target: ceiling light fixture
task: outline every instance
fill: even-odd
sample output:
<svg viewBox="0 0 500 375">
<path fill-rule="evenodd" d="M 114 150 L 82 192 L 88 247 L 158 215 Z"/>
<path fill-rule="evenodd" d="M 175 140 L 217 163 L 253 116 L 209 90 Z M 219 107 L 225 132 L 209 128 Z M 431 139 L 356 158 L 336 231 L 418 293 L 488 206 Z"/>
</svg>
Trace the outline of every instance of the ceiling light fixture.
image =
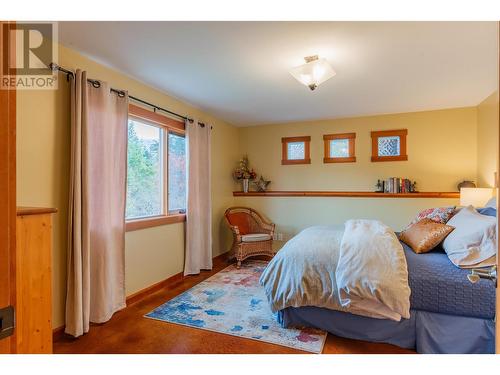
<svg viewBox="0 0 500 375">
<path fill-rule="evenodd" d="M 319 59 L 317 55 L 313 56 L 308 56 L 303 59 L 307 62 L 306 63 L 290 70 L 291 75 L 295 78 L 301 83 L 309 87 L 311 91 L 315 90 L 320 84 L 326 81 L 336 75 L 336 73 L 326 59 L 323 58 Z"/>
</svg>

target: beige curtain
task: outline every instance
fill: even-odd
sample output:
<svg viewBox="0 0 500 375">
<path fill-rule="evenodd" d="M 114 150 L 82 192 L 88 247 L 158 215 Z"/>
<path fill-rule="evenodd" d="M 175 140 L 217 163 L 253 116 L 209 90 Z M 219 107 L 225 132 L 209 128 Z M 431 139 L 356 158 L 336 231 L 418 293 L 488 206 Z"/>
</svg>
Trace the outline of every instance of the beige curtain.
<svg viewBox="0 0 500 375">
<path fill-rule="evenodd" d="M 71 88 L 71 154 L 68 251 L 66 316 L 65 332 L 76 337 L 89 331 L 89 322 L 101 323 L 110 319 L 113 313 L 125 307 L 124 268 L 124 253 L 127 139 L 128 95 L 111 92 L 107 83 L 89 83 L 85 72 L 77 70 Z"/>
<path fill-rule="evenodd" d="M 209 125 L 199 124 L 196 120 L 192 122 L 188 120 L 186 124 L 188 167 L 187 211 L 185 265 L 184 271 L 184 275 L 197 274 L 203 269 L 212 269 L 212 243 L 211 220 L 211 170 L 211 153 L 210 149 L 211 139 L 210 135 L 211 131 Z"/>
</svg>

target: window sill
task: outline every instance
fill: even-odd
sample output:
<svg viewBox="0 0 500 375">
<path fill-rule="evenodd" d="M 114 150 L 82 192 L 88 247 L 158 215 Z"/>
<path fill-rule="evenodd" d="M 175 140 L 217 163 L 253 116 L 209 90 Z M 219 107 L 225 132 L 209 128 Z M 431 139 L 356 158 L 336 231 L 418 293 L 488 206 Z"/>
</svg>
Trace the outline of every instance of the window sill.
<svg viewBox="0 0 500 375">
<path fill-rule="evenodd" d="M 335 158 L 324 158 L 323 161 L 325 163 L 345 163 L 356 162 L 356 157 L 337 157 Z"/>
<path fill-rule="evenodd" d="M 311 164 L 311 159 L 283 159 L 281 163 L 283 165 L 290 165 L 307 164 Z"/>
<path fill-rule="evenodd" d="M 134 220 L 126 221 L 126 232 L 134 231 L 154 227 L 183 222 L 186 221 L 186 214 L 175 214 L 177 215 L 160 216 Z"/>
<path fill-rule="evenodd" d="M 372 162 L 381 162 L 400 161 L 406 161 L 408 160 L 408 156 L 406 155 L 400 155 L 398 156 L 382 156 L 384 157 L 378 156 L 372 156 L 371 159 Z"/>
</svg>

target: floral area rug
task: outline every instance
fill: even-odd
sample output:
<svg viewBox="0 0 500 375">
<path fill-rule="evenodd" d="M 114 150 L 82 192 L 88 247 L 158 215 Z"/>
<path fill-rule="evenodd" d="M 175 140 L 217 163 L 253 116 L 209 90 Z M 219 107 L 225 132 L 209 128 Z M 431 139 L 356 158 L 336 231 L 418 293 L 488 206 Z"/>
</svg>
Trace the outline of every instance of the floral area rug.
<svg viewBox="0 0 500 375">
<path fill-rule="evenodd" d="M 222 333 L 266 342 L 315 353 L 321 353 L 327 334 L 322 331 L 310 328 L 300 329 L 285 329 L 280 326 L 270 308 L 263 288 L 259 283 L 259 278 L 267 263 L 263 261 L 245 261 L 239 270 L 233 264 L 187 291 L 144 315 L 148 318 Z"/>
</svg>

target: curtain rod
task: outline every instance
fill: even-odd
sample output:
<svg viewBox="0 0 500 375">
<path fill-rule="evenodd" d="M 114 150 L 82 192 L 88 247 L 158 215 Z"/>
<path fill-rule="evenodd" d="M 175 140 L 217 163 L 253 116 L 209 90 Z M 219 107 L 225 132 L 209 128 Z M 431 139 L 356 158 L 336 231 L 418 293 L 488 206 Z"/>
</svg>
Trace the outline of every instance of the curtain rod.
<svg viewBox="0 0 500 375">
<path fill-rule="evenodd" d="M 133 100 L 137 102 L 148 106 L 153 108 L 153 111 L 159 110 L 182 119 L 187 120 L 191 123 L 195 120 L 171 111 L 158 106 L 146 101 L 130 95 L 128 97 Z M 53 71 L 57 70 L 66 74 L 69 80 L 69 76 L 74 77 L 75 73 L 72 71 L 64 68 L 54 63 L 50 63 L 49 68 Z M 125 95 L 124 94 L 124 90 L 115 89 L 114 87 L 109 90 L 116 93 L 121 96 Z M 92 83 L 95 87 L 99 87 L 100 83 L 98 80 L 88 79 L 88 81 Z M 200 127 L 204 127 L 206 124 L 199 122 Z"/>
</svg>

